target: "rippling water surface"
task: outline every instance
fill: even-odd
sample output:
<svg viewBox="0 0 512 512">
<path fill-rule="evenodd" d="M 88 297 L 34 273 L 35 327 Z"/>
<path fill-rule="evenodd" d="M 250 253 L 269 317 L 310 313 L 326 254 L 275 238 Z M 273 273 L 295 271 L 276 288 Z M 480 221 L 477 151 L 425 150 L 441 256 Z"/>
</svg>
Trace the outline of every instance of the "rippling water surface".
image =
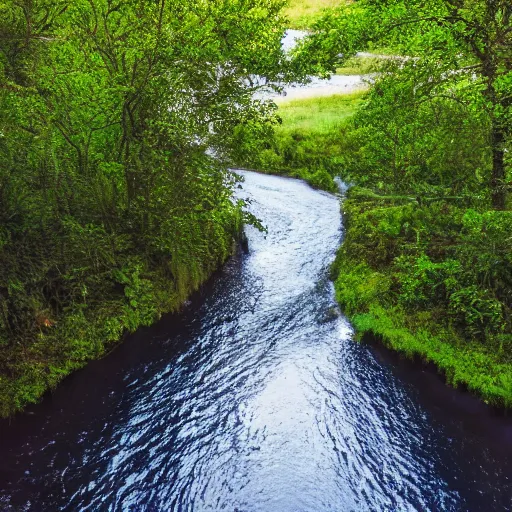
<svg viewBox="0 0 512 512">
<path fill-rule="evenodd" d="M 445 387 L 436 376 L 351 339 L 352 329 L 337 310 L 326 272 L 342 236 L 338 199 L 293 180 L 247 173 L 244 194 L 252 198 L 252 211 L 268 225 L 269 235 L 249 230 L 250 254 L 233 258 L 180 315 L 169 316 L 153 328 L 140 331 L 109 356 L 70 378 L 45 402 L 0 429 L 0 509 L 48 511 L 254 511 L 277 512 L 318 511 L 474 511 L 509 510 L 512 502 L 512 429 L 510 419 L 496 417 L 475 399 Z"/>
</svg>

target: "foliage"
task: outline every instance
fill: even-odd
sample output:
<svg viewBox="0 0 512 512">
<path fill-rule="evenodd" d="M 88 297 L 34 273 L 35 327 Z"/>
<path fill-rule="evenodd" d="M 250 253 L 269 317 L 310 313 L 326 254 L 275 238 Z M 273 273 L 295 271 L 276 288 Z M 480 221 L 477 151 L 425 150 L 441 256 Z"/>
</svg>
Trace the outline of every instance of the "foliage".
<svg viewBox="0 0 512 512">
<path fill-rule="evenodd" d="M 280 47 L 285 27 L 279 0 L 235 0 L 215 2 L 158 0 L 154 2 L 98 0 L 4 0 L 0 2 L 0 311 L 0 415 L 7 415 L 38 399 L 45 390 L 93 357 L 97 357 L 125 331 L 151 323 L 164 312 L 178 308 L 185 299 L 230 253 L 243 221 L 256 222 L 231 195 L 240 179 L 226 168 L 236 152 L 236 129 L 247 124 L 260 130 L 275 117 L 273 102 L 254 99 L 256 91 L 276 88 L 291 68 Z"/>
<path fill-rule="evenodd" d="M 444 308 L 452 323 L 466 330 L 469 337 L 485 339 L 512 330 L 510 313 L 512 302 L 510 298 L 512 270 L 510 262 L 512 244 L 510 237 L 512 218 L 509 212 L 487 212 L 482 215 L 473 210 L 437 203 L 426 206 L 413 201 L 400 205 L 387 204 L 375 199 L 363 203 L 357 189 L 353 189 L 344 206 L 349 229 L 343 252 L 351 261 L 367 261 L 371 267 L 392 276 L 395 294 L 393 301 L 410 311 L 428 308 Z M 483 219 L 493 219 L 492 223 L 482 225 Z M 475 230 L 468 234 L 468 222 Z"/>
<path fill-rule="evenodd" d="M 346 223 L 346 236 L 332 269 L 337 299 L 362 336 L 366 332 L 376 334 L 394 349 L 432 361 L 447 374 L 448 380 L 455 385 L 463 383 L 497 405 L 512 405 L 512 335 L 512 303 L 510 297 L 512 269 L 510 265 L 512 221 L 511 212 L 491 211 L 481 214 L 470 208 L 463 208 L 440 202 L 425 205 L 412 198 L 401 196 L 382 196 L 356 187 L 351 189 L 343 205 Z"/>
<path fill-rule="evenodd" d="M 251 131 L 244 126 L 238 130 L 237 135 L 239 142 L 240 153 L 236 162 L 239 166 L 278 173 L 305 179 L 314 187 L 333 192 L 337 189 L 332 177 L 341 173 L 343 157 L 340 153 L 344 143 L 342 139 L 345 129 L 345 120 L 354 114 L 363 93 L 288 101 L 279 101 L 277 113 L 280 122 L 264 133 Z"/>
<path fill-rule="evenodd" d="M 473 152 L 479 155 L 481 162 L 470 162 L 487 191 L 493 209 L 506 209 L 510 175 L 505 149 L 510 145 L 512 49 L 512 6 L 508 0 L 481 0 L 379 1 L 361 0 L 327 15 L 314 26 L 314 33 L 297 51 L 297 65 L 323 73 L 333 72 L 359 51 L 383 44 L 403 57 L 388 58 L 382 66 L 382 77 L 378 79 L 370 101 L 372 123 L 379 123 L 378 132 L 385 142 L 383 156 L 392 164 L 384 169 L 395 174 L 395 188 L 403 175 L 407 181 L 406 186 L 422 171 L 421 164 L 428 156 L 429 145 L 424 136 L 415 144 L 415 135 L 428 115 L 427 135 L 437 128 L 433 123 L 455 134 L 457 126 L 462 127 L 463 139 L 475 128 L 476 143 L 483 149 Z M 444 142 L 442 149 L 448 149 L 451 138 L 433 133 L 434 140 Z M 378 155 L 377 148 L 372 148 L 372 155 Z M 422 150 L 426 153 L 418 162 Z M 431 114 L 423 112 L 431 108 Z M 441 118 L 437 118 L 436 107 Z"/>
</svg>

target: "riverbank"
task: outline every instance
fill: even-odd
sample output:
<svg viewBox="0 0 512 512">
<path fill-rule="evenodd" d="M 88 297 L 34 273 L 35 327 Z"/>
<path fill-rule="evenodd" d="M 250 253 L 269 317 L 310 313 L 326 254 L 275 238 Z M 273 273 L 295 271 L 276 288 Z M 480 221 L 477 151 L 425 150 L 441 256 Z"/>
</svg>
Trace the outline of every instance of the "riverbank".
<svg viewBox="0 0 512 512">
<path fill-rule="evenodd" d="M 434 364 L 451 386 L 466 388 L 494 406 L 508 408 L 512 406 L 512 360 L 510 354 L 509 306 L 495 297 L 491 288 L 481 284 L 479 279 L 482 274 L 494 273 L 494 279 L 506 282 L 508 250 L 507 226 L 511 225 L 510 212 L 487 212 L 464 201 L 432 197 L 417 198 L 402 194 L 384 194 L 377 187 L 370 189 L 354 187 L 343 204 L 345 237 L 332 271 L 338 302 L 355 327 L 358 339 L 369 333 L 377 336 L 384 345 L 410 358 L 418 358 Z M 361 142 L 355 133 L 351 118 L 364 101 L 366 94 L 362 91 L 354 94 L 280 102 L 278 111 L 282 120 L 270 141 L 256 141 L 252 164 L 271 173 L 301 178 L 316 188 L 335 192 L 334 175 L 355 183 L 365 183 L 363 164 L 357 169 Z M 494 267 L 499 260 L 501 267 Z"/>
<path fill-rule="evenodd" d="M 0 21 L 0 195 L 0 416 L 7 416 L 38 400 L 42 394 L 89 360 L 103 356 L 125 333 L 154 322 L 165 312 L 179 309 L 188 296 L 226 260 L 242 222 L 259 223 L 245 208 L 244 201 L 232 197 L 240 182 L 227 168 L 232 154 L 236 152 L 235 133 L 237 125 L 249 122 L 256 129 L 265 129 L 272 114 L 256 97 L 264 82 L 268 87 L 295 79 L 281 44 L 286 29 L 281 2 L 272 0 L 257 6 L 252 2 L 161 2 L 121 2 L 114 8 L 107 2 L 70 3 L 64 10 L 55 4 L 6 2 Z"/>
<path fill-rule="evenodd" d="M 173 258 L 157 261 L 128 245 L 133 251 L 114 250 L 105 256 L 103 262 L 98 261 L 93 273 L 91 269 L 83 268 L 81 279 L 89 287 L 81 300 L 70 301 L 66 309 L 43 310 L 36 326 L 28 325 L 26 329 L 17 333 L 20 343 L 0 344 L 2 367 L 0 378 L 0 417 L 8 417 L 22 410 L 29 404 L 37 403 L 46 392 L 54 389 L 65 378 L 91 361 L 101 358 L 113 349 L 125 336 L 144 326 L 150 326 L 166 313 L 179 311 L 190 295 L 200 287 L 226 260 L 238 246 L 236 242 L 241 232 L 242 213 L 235 207 L 219 211 L 220 216 L 216 227 L 212 222 L 191 224 L 202 241 L 200 250 L 189 248 L 191 252 L 185 255 L 175 254 Z M 89 246 L 90 258 L 95 257 L 94 243 L 83 232 L 83 243 Z"/>
<path fill-rule="evenodd" d="M 467 212 L 443 205 L 436 205 L 431 209 L 423 208 L 416 203 L 391 198 L 383 199 L 355 188 L 348 192 L 348 196 L 343 205 L 345 228 L 345 237 L 331 272 L 340 306 L 353 324 L 359 340 L 366 334 L 376 335 L 384 345 L 410 358 L 418 357 L 425 362 L 433 363 L 451 386 L 465 388 L 481 397 L 486 403 L 499 407 L 512 408 L 512 361 L 509 349 L 510 336 L 506 331 L 492 330 L 498 320 L 498 313 L 492 309 L 494 303 L 475 288 L 456 284 L 464 275 L 468 278 L 471 263 L 463 260 L 464 245 L 467 241 Z M 417 219 L 428 216 L 431 223 L 430 232 L 422 232 L 421 247 L 417 239 Z M 484 236 L 492 228 L 490 222 L 483 221 L 480 232 L 474 236 Z M 468 312 L 464 298 L 473 307 Z M 478 317 L 469 317 L 478 307 Z"/>
</svg>

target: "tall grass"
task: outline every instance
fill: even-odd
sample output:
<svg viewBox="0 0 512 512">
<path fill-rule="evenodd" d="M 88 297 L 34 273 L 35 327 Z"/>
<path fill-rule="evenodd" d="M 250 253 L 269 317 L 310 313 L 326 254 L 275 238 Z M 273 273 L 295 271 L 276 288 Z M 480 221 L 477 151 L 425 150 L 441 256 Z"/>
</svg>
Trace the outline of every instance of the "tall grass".
<svg viewBox="0 0 512 512">
<path fill-rule="evenodd" d="M 346 76 L 351 75 L 364 75 L 377 72 L 379 71 L 379 67 L 382 63 L 382 59 L 375 57 L 360 56 L 356 56 L 352 58 L 347 60 L 344 66 L 337 69 L 336 72 L 337 75 L 342 75 Z"/>
</svg>

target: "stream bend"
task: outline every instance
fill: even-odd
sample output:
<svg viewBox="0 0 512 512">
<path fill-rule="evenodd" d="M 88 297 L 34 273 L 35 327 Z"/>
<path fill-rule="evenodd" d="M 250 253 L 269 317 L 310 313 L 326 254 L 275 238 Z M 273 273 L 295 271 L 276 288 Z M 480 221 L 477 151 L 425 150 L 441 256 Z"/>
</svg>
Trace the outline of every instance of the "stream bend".
<svg viewBox="0 0 512 512">
<path fill-rule="evenodd" d="M 171 315 L 152 328 L 141 330 L 107 358 L 93 363 L 64 383 L 49 399 L 11 424 L 1 424 L 0 503 L 1 510 L 132 511 L 215 511 L 264 512 L 331 511 L 507 510 L 512 499 L 511 426 L 505 419 L 495 418 L 470 397 L 445 387 L 432 375 L 413 383 L 418 371 L 371 347 L 353 342 L 351 327 L 338 311 L 326 272 L 343 235 L 338 199 L 295 180 L 244 172 L 245 182 L 241 196 L 251 198 L 251 211 L 270 228 L 267 236 L 249 227 L 250 254 L 234 257 L 180 315 Z"/>
</svg>

